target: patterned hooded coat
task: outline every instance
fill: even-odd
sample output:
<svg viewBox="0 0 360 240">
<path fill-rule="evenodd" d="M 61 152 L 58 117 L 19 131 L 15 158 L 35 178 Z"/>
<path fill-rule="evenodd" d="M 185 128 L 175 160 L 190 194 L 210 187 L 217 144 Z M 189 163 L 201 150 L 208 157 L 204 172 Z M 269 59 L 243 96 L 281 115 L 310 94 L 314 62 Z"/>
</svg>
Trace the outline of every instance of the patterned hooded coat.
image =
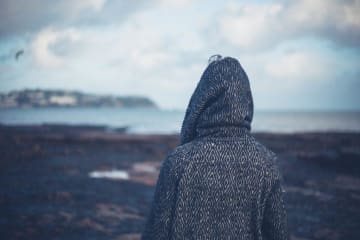
<svg viewBox="0 0 360 240">
<path fill-rule="evenodd" d="M 251 123 L 253 115 L 253 101 L 248 78 L 240 64 L 236 59 L 228 57 L 224 58 L 219 58 L 210 63 L 204 72 L 190 100 L 183 123 L 181 131 L 181 143 L 164 161 L 161 168 L 150 213 L 142 236 L 143 240 L 182 239 L 279 239 L 288 239 L 286 214 L 284 206 L 279 172 L 275 164 L 275 156 L 272 152 L 256 141 L 250 133 Z"/>
</svg>

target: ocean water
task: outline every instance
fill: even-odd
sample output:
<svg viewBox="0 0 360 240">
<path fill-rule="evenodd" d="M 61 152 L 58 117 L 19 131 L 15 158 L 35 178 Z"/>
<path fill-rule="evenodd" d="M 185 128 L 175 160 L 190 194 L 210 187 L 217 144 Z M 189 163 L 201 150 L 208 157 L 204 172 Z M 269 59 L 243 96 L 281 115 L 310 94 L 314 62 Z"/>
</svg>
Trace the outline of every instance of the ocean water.
<svg viewBox="0 0 360 240">
<path fill-rule="evenodd" d="M 79 125 L 77 124 L 105 125 L 111 128 L 122 127 L 127 126 L 130 133 L 179 133 L 185 112 L 183 111 L 176 111 L 156 109 L 127 109 L 105 108 L 41 108 L 37 109 L 0 109 L 0 124 L 7 124 L 15 125 L 24 124 L 35 124 L 50 123 Z M 328 131 L 343 131 L 360 132 L 360 112 L 310 112 L 260 111 L 255 113 L 251 129 L 255 132 L 274 132 L 283 133 L 306 132 L 315 131 L 319 132 Z"/>
</svg>

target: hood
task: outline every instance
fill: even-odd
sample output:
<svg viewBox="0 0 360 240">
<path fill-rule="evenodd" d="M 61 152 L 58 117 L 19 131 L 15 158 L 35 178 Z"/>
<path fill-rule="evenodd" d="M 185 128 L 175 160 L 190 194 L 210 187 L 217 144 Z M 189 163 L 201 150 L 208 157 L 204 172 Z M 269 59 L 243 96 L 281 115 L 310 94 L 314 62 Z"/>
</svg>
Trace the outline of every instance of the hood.
<svg viewBox="0 0 360 240">
<path fill-rule="evenodd" d="M 239 61 L 231 57 L 219 58 L 211 62 L 205 70 L 192 96 L 188 105 L 181 129 L 181 145 L 189 142 L 198 137 L 210 135 L 224 136 L 229 135 L 238 135 L 246 131 L 250 131 L 253 114 L 253 101 L 249 82 L 248 78 Z"/>
</svg>

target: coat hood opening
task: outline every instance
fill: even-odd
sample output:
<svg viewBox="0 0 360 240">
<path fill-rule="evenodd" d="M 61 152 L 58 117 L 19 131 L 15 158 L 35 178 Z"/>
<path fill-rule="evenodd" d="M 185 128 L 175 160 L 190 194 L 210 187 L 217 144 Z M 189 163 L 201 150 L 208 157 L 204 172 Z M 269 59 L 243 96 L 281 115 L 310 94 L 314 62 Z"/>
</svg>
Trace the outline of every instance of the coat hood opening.
<svg viewBox="0 0 360 240">
<path fill-rule="evenodd" d="M 239 61 L 230 57 L 221 58 L 219 57 L 215 60 L 210 62 L 202 75 L 200 80 L 189 102 L 183 122 L 181 130 L 181 144 L 187 143 L 200 136 L 213 135 L 235 135 L 245 131 L 250 131 L 253 114 L 253 101 L 249 82 L 248 78 Z"/>
</svg>

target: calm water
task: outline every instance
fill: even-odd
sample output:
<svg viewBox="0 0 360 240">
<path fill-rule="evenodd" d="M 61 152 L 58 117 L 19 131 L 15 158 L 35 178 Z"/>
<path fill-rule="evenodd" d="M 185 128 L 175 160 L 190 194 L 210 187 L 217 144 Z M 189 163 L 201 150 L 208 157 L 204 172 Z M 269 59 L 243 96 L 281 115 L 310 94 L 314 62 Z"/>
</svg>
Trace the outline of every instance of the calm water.
<svg viewBox="0 0 360 240">
<path fill-rule="evenodd" d="M 131 133 L 178 133 L 184 116 L 184 111 L 176 111 L 152 109 L 125 109 L 103 108 L 47 108 L 43 109 L 0 109 L 0 123 L 7 124 L 32 124 L 51 123 L 74 124 L 83 124 L 106 125 L 110 127 L 119 127 L 128 126 Z M 353 131 L 360 132 L 360 112 L 256 112 L 254 115 L 254 120 L 252 125 L 253 131 L 270 132 L 283 132 L 287 133 L 296 132 L 321 131 Z"/>
</svg>

